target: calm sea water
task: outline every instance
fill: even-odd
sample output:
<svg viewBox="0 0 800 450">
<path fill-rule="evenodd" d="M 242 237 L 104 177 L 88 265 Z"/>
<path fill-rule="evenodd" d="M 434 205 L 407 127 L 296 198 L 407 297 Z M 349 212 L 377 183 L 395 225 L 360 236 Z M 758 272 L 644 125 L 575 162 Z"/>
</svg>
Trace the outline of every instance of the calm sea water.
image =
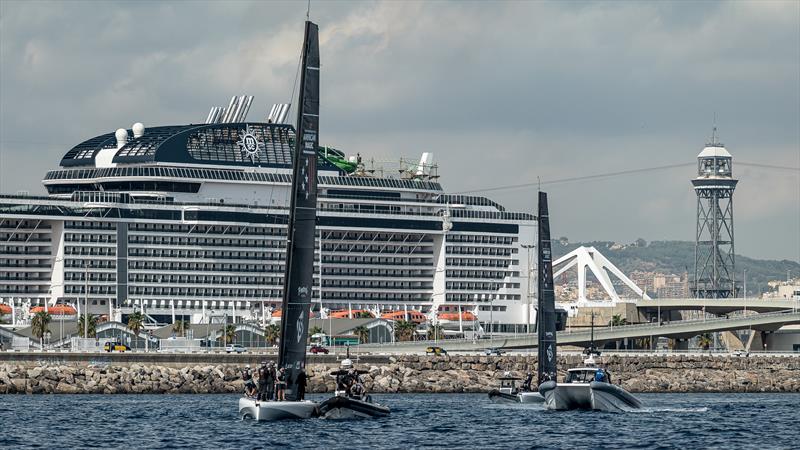
<svg viewBox="0 0 800 450">
<path fill-rule="evenodd" d="M 371 448 L 678 448 L 799 448 L 797 432 L 800 421 L 800 394 L 662 394 L 640 395 L 647 408 L 636 413 L 566 412 L 545 411 L 538 406 L 492 405 L 484 394 L 414 394 L 410 395 L 376 395 L 379 401 L 393 407 L 391 417 L 375 420 L 330 421 L 319 420 L 268 422 L 240 421 L 237 415 L 237 395 L 86 395 L 0 396 L 0 447 L 8 448 L 290 448 L 352 449 Z"/>
</svg>

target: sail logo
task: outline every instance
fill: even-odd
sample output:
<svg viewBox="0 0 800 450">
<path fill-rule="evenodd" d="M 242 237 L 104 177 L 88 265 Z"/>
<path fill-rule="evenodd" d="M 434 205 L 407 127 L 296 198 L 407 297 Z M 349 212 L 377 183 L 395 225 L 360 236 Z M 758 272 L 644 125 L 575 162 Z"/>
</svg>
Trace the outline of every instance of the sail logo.
<svg viewBox="0 0 800 450">
<path fill-rule="evenodd" d="M 546 353 L 547 353 L 548 362 L 553 360 L 553 355 L 552 344 L 548 345 Z"/>
<path fill-rule="evenodd" d="M 299 286 L 298 289 L 297 294 L 298 292 L 298 296 L 305 297 L 308 295 L 308 288 L 305 286 Z"/>
<path fill-rule="evenodd" d="M 245 132 L 237 143 L 238 144 L 243 155 L 251 160 L 251 163 L 254 163 L 256 158 L 260 158 L 259 152 L 262 145 L 256 137 L 253 130 L 247 125 Z"/>
<path fill-rule="evenodd" d="M 296 343 L 300 343 L 304 335 L 305 330 L 304 329 L 304 321 L 305 311 L 302 311 L 296 322 L 297 334 L 297 338 Z"/>
<path fill-rule="evenodd" d="M 307 131 L 303 136 L 303 153 L 312 155 L 315 154 L 316 133 Z"/>
</svg>

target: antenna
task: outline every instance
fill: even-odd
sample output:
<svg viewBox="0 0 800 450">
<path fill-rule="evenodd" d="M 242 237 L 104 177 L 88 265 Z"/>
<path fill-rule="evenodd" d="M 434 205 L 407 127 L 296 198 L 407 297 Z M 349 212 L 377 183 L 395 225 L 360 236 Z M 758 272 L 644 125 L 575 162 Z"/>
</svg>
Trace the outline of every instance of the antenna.
<svg viewBox="0 0 800 450">
<path fill-rule="evenodd" d="M 711 143 L 713 144 L 717 144 L 717 138 L 716 133 L 717 135 L 716 116 L 716 112 L 714 112 L 713 115 L 712 137 Z"/>
<path fill-rule="evenodd" d="M 306 16 L 307 20 L 310 20 L 310 10 L 311 0 L 308 0 L 307 7 L 307 11 Z"/>
<path fill-rule="evenodd" d="M 541 181 L 539 176 L 537 176 L 537 190 L 540 191 L 541 191 Z"/>
</svg>

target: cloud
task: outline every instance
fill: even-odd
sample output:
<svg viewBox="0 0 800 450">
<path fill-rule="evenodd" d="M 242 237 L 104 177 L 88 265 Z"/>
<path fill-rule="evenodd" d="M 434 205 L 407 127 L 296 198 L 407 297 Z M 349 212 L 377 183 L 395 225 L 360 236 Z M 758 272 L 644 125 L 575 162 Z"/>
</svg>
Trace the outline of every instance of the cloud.
<svg viewBox="0 0 800 450">
<path fill-rule="evenodd" d="M 792 1 L 736 2 L 314 2 L 311 13 L 321 28 L 322 74 L 322 142 L 388 164 L 402 156 L 414 160 L 423 151 L 433 151 L 441 166 L 442 182 L 449 191 L 460 191 L 685 162 L 691 164 L 706 141 L 715 115 L 723 139 L 736 160 L 800 167 L 800 4 Z M 250 118 L 263 119 L 272 103 L 289 101 L 297 68 L 305 9 L 296 2 L 39 2 L 5 1 L 0 2 L 0 191 L 41 191 L 39 181 L 69 147 L 87 138 L 140 120 L 147 125 L 200 122 L 212 105 L 225 105 L 232 94 L 256 95 Z M 694 239 L 693 167 L 606 179 L 551 185 L 554 226 L 572 239 Z M 800 179 L 791 173 L 735 165 L 740 181 L 736 196 L 737 251 L 751 255 L 800 259 Z M 519 189 L 486 193 L 515 210 L 534 210 L 532 189 Z"/>
</svg>

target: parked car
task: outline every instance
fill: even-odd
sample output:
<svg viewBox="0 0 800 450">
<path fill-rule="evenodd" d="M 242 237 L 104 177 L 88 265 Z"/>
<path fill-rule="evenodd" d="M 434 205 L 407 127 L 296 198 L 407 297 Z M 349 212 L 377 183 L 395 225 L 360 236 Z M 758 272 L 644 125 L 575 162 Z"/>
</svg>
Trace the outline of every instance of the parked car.
<svg viewBox="0 0 800 450">
<path fill-rule="evenodd" d="M 231 353 L 233 352 L 238 353 L 242 353 L 247 351 L 247 349 L 241 345 L 239 344 L 230 344 L 225 347 L 226 354 L 227 353 Z"/>
<path fill-rule="evenodd" d="M 499 348 L 491 347 L 493 348 L 486 348 L 484 352 L 486 356 L 492 355 L 501 356 L 504 352 Z"/>
<path fill-rule="evenodd" d="M 445 355 L 447 355 L 447 351 L 441 347 L 435 346 L 430 346 L 426 348 L 426 354 Z"/>
<path fill-rule="evenodd" d="M 320 353 L 327 354 L 329 353 L 329 350 L 321 345 L 312 345 L 310 349 L 310 353 L 316 354 Z"/>
<path fill-rule="evenodd" d="M 127 345 L 117 342 L 107 341 L 109 342 L 105 342 L 103 349 L 107 352 L 117 351 L 118 352 L 123 352 L 131 350 Z"/>
</svg>

